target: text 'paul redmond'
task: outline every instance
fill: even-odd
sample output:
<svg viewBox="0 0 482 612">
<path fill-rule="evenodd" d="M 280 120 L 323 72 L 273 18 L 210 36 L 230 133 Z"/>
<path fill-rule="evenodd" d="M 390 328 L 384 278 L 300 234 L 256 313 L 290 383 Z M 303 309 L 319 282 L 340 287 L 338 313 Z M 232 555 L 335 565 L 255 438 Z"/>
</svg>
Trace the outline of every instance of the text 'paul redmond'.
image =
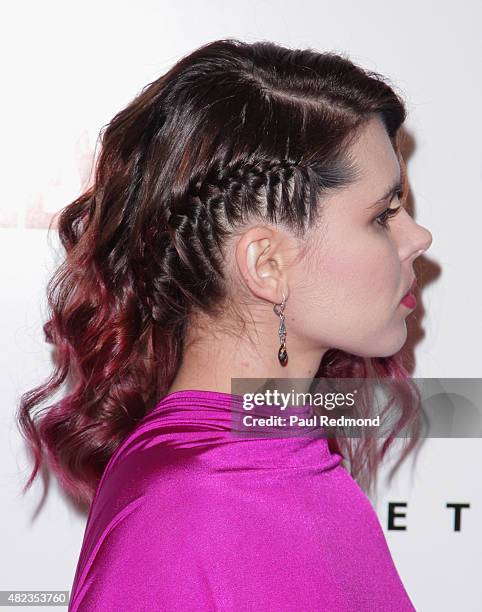
<svg viewBox="0 0 482 612">
<path fill-rule="evenodd" d="M 356 418 L 344 416 L 336 417 L 330 417 L 326 415 L 320 415 L 316 414 L 308 417 L 301 417 L 294 415 L 287 417 L 275 415 L 267 417 L 259 417 L 252 415 L 244 415 L 242 421 L 244 426 L 248 427 L 278 427 L 282 428 L 287 427 L 316 427 L 339 426 L 380 426 L 380 414 L 372 418 Z"/>
</svg>

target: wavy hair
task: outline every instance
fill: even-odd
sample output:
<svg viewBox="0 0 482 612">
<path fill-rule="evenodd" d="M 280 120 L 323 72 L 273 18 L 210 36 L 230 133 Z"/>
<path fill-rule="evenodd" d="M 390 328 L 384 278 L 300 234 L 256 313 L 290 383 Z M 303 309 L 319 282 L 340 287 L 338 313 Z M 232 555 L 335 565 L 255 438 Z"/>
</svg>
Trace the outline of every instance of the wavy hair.
<svg viewBox="0 0 482 612">
<path fill-rule="evenodd" d="M 58 215 L 58 232 L 66 256 L 47 286 L 49 319 L 43 326 L 46 341 L 55 346 L 55 369 L 47 381 L 22 395 L 16 418 L 35 462 L 23 492 L 30 487 L 46 458 L 65 491 L 80 503 L 90 504 L 106 464 L 120 443 L 165 395 L 179 368 L 187 322 L 195 309 L 215 314 L 230 295 L 224 265 L 227 240 L 234 229 L 253 220 L 283 225 L 300 237 L 323 213 L 323 194 L 351 182 L 346 150 L 358 132 L 375 113 L 380 117 L 400 159 L 397 134 L 406 114 L 403 101 L 381 75 L 360 68 L 343 55 L 309 49 L 290 49 L 265 41 L 248 44 L 233 38 L 210 42 L 182 58 L 169 71 L 149 84 L 101 130 L 101 147 L 90 186 Z M 323 357 L 317 376 L 364 378 L 370 376 L 393 380 L 402 409 L 398 421 L 380 449 L 376 439 L 329 438 L 330 450 L 340 453 L 349 464 L 352 476 L 367 490 L 374 484 L 378 467 L 398 431 L 410 431 L 409 442 L 394 469 L 414 447 L 419 436 L 417 392 L 400 355 L 367 359 L 331 348 Z M 69 387 L 64 397 L 43 409 L 37 408 L 67 381 Z"/>
</svg>

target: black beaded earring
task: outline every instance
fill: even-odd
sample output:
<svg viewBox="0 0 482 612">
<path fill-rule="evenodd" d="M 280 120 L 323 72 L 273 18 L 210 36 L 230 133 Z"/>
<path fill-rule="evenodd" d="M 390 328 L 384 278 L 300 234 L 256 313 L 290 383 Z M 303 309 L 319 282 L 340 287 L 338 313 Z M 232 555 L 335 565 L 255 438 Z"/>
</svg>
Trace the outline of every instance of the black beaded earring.
<svg viewBox="0 0 482 612">
<path fill-rule="evenodd" d="M 286 303 L 286 298 L 283 293 L 283 300 L 281 304 L 275 304 L 273 309 L 275 313 L 279 316 L 280 322 L 278 332 L 280 343 L 278 354 L 278 359 L 281 365 L 284 366 L 287 364 L 288 359 L 288 355 L 286 347 L 286 329 L 284 321 L 285 317 L 284 314 L 284 310 Z"/>
</svg>

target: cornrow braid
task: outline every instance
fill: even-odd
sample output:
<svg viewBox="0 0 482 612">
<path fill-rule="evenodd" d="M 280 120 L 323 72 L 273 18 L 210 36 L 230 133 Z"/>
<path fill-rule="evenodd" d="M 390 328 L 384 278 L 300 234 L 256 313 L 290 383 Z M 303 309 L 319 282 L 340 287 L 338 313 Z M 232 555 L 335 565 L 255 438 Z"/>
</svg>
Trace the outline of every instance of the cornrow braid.
<svg viewBox="0 0 482 612">
<path fill-rule="evenodd" d="M 285 160 L 262 160 L 248 162 L 241 160 L 224 166 L 217 162 L 212 164 L 201 180 L 199 175 L 190 181 L 184 195 L 179 197 L 170 207 L 165 232 L 151 226 L 145 233 L 145 251 L 136 269 L 135 277 L 140 299 L 149 313 L 157 312 L 157 316 L 152 315 L 155 320 L 165 323 L 167 318 L 178 314 L 179 306 L 185 302 L 184 298 L 202 307 L 208 306 L 206 296 L 211 295 L 217 299 L 224 295 L 224 268 L 226 239 L 234 228 L 254 219 L 274 224 L 286 223 L 302 234 L 318 212 L 317 198 L 321 188 L 336 187 L 340 167 L 324 166 L 322 176 L 316 164 Z M 260 192 L 264 189 L 264 197 Z"/>
<path fill-rule="evenodd" d="M 196 216 L 196 204 L 202 206 L 211 227 L 216 229 L 214 236 L 220 243 L 228 228 L 234 228 L 237 224 L 247 222 L 253 215 L 266 221 L 274 223 L 289 219 L 293 222 L 295 218 L 291 213 L 291 197 L 296 194 L 300 200 L 305 197 L 305 177 L 309 174 L 310 166 L 296 161 L 283 160 L 279 161 L 263 160 L 248 163 L 240 160 L 234 163 L 223 166 L 213 164 L 203 178 L 193 177 L 188 186 L 186 195 L 171 206 L 168 224 L 175 229 L 182 225 L 182 220 L 192 215 Z M 298 191 L 294 194 L 288 187 L 296 173 L 300 173 Z M 265 208 L 259 198 L 259 190 L 266 188 Z M 281 194 L 274 188 L 281 186 Z"/>
<path fill-rule="evenodd" d="M 139 254 L 132 259 L 133 279 L 136 285 L 138 297 L 146 313 L 157 322 L 165 324 L 169 318 L 179 315 L 179 305 L 185 302 L 184 297 L 200 305 L 206 306 L 203 296 L 206 292 L 221 295 L 224 276 L 224 249 L 225 239 L 236 225 L 254 217 L 274 223 L 289 216 L 291 194 L 289 184 L 297 170 L 303 172 L 300 162 L 285 160 L 261 160 L 249 163 L 240 160 L 228 165 L 212 164 L 202 180 L 198 177 L 191 180 L 184 196 L 170 206 L 165 231 L 157 225 L 149 227 L 143 234 L 144 240 Z M 266 187 L 264 207 L 259 191 Z M 305 197 L 301 184 L 298 190 L 298 197 Z M 282 190 L 277 193 L 277 186 Z"/>
<path fill-rule="evenodd" d="M 253 187 L 264 185 L 270 174 L 278 175 L 280 172 L 289 171 L 300 165 L 301 162 L 285 160 L 278 161 L 268 160 L 260 160 L 256 162 L 248 163 L 239 159 L 238 161 L 223 167 L 218 163 L 211 166 L 203 181 L 197 180 L 191 181 L 190 192 L 194 194 L 207 185 L 217 186 L 225 189 L 233 182 L 237 182 L 241 183 L 254 181 Z M 257 186 L 256 181 L 260 181 Z"/>
</svg>

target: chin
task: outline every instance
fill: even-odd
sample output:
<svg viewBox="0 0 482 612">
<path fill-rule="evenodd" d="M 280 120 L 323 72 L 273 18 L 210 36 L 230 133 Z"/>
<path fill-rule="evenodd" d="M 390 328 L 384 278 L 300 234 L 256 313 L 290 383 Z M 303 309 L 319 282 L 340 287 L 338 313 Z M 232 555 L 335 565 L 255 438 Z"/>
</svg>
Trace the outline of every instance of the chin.
<svg viewBox="0 0 482 612">
<path fill-rule="evenodd" d="M 379 354 L 375 355 L 381 357 L 387 357 L 392 356 L 399 352 L 403 347 L 407 339 L 408 334 L 406 325 L 404 319 L 393 334 L 391 338 L 387 337 L 385 342 L 381 343 Z"/>
<path fill-rule="evenodd" d="M 406 325 L 404 319 L 394 328 L 384 331 L 378 331 L 373 333 L 371 337 L 364 342 L 362 347 L 343 348 L 343 350 L 354 355 L 367 358 L 385 357 L 389 357 L 394 355 L 400 351 L 406 342 L 408 334 Z"/>
</svg>

